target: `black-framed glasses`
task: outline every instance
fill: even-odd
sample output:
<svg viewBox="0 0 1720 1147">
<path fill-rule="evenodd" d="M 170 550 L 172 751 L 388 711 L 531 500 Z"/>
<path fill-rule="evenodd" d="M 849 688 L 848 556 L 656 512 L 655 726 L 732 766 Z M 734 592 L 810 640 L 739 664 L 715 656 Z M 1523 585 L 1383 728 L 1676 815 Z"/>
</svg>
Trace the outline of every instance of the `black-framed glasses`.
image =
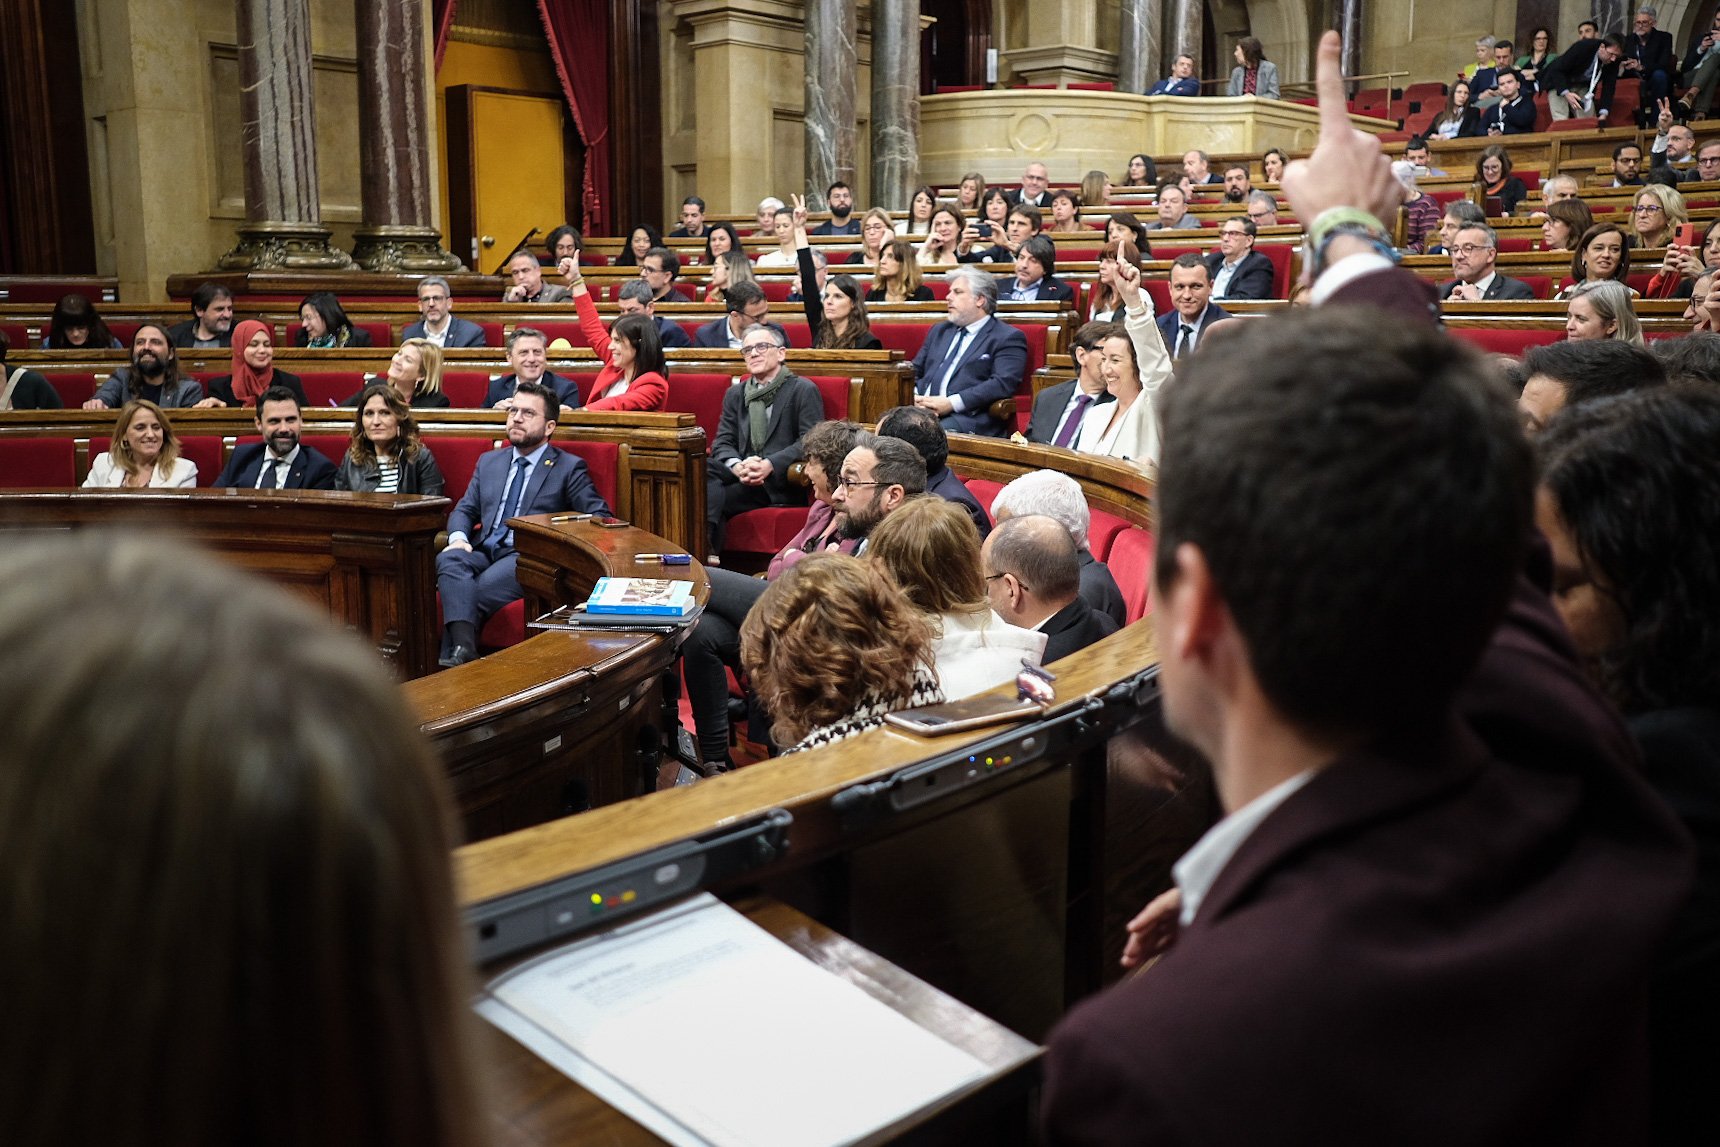
<svg viewBox="0 0 1720 1147">
<path fill-rule="evenodd" d="M 834 489 L 844 488 L 853 489 L 867 487 L 876 487 L 884 484 L 879 481 L 852 480 L 842 476 L 835 484 Z"/>
<path fill-rule="evenodd" d="M 993 581 L 1008 576 L 1016 576 L 1006 572 L 984 576 L 984 582 L 988 584 Z M 1031 587 L 1020 581 L 1017 575 L 1017 581 L 1023 591 L 1031 592 Z"/>
<path fill-rule="evenodd" d="M 781 349 L 773 342 L 756 342 L 742 347 L 742 352 L 744 356 L 749 356 L 755 354 L 761 354 L 769 350 Z"/>
</svg>

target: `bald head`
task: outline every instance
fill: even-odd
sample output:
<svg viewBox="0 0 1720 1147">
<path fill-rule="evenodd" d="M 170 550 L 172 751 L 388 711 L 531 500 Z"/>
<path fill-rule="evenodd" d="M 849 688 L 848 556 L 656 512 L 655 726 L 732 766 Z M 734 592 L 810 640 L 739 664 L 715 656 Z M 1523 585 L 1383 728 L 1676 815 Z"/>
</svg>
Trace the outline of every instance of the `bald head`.
<svg viewBox="0 0 1720 1147">
<path fill-rule="evenodd" d="M 1030 513 L 1000 522 L 987 538 L 982 548 L 982 561 L 987 579 L 988 595 L 995 611 L 1013 624 L 1032 628 L 1077 598 L 1080 585 L 1079 551 L 1069 531 L 1053 517 Z"/>
</svg>

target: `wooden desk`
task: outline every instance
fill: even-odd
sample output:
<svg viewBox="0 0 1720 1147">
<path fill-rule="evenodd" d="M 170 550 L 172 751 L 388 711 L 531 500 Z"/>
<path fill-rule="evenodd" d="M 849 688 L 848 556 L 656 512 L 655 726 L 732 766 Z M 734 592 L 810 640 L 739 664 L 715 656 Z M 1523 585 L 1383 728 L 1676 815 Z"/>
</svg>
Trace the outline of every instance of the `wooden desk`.
<svg viewBox="0 0 1720 1147">
<path fill-rule="evenodd" d="M 441 497 L 320 492 L 310 498 L 296 491 L 234 490 L 12 490 L 0 495 L 0 529 L 16 534 L 88 528 L 169 529 L 243 567 L 313 599 L 342 624 L 368 637 L 387 665 L 404 678 L 420 677 L 436 669 L 434 538 L 445 525 L 450 503 Z"/>
<path fill-rule="evenodd" d="M 871 1142 L 1025 1144 L 1034 1142 L 1030 1092 L 1037 1082 L 1040 1048 L 870 951 L 781 902 L 751 896 L 735 904 L 751 920 L 807 958 L 978 1059 L 991 1071 L 987 1080 L 910 1123 L 893 1127 Z M 565 1147 L 570 1144 L 603 1144 L 607 1147 L 643 1147 L 665 1142 L 487 1023 L 480 1023 L 491 1079 L 499 1144 L 509 1147 Z M 760 1102 L 770 1102 L 770 1080 L 758 1080 Z"/>
</svg>

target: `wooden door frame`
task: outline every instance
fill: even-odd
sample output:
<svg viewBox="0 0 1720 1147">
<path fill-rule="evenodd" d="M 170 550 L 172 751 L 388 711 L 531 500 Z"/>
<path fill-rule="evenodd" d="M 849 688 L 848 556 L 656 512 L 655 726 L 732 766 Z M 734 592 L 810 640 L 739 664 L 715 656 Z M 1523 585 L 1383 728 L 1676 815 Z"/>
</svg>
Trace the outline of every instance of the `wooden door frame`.
<svg viewBox="0 0 1720 1147">
<path fill-rule="evenodd" d="M 564 220 L 583 230 L 581 189 L 586 155 L 561 92 L 524 90 L 483 85 L 449 85 L 445 90 L 448 174 L 448 232 L 450 248 L 464 259 L 465 255 L 458 248 L 478 237 L 475 221 L 474 178 L 476 166 L 476 140 L 472 129 L 471 100 L 475 95 L 503 95 L 553 102 L 561 111 L 564 157 L 562 174 Z M 485 273 L 483 265 L 473 265 L 474 272 Z M 508 236 L 505 241 L 512 244 L 519 236 Z M 500 255 L 504 259 L 513 251 L 511 247 Z"/>
</svg>

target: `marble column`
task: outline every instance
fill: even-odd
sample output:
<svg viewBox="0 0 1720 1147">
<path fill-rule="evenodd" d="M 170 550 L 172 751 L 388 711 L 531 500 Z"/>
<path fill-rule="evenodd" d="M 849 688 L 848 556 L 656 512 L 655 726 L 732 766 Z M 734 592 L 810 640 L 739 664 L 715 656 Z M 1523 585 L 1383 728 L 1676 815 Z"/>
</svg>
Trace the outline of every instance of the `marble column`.
<svg viewBox="0 0 1720 1147">
<path fill-rule="evenodd" d="M 1169 42 L 1165 52 L 1166 60 L 1173 59 L 1176 54 L 1189 54 L 1198 64 L 1202 59 L 1203 24 L 1202 19 L 1204 0 L 1173 0 L 1174 5 L 1170 18 Z M 1232 64 L 1228 56 L 1221 55 L 1218 64 L 1218 75 L 1201 78 L 1205 81 L 1229 76 Z M 1216 88 L 1202 88 L 1203 94 L 1224 94 L 1226 89 L 1221 86 Z"/>
<path fill-rule="evenodd" d="M 871 204 L 891 210 L 907 210 L 914 188 L 919 185 L 919 147 L 920 13 L 918 0 L 872 0 L 871 147 Z"/>
<path fill-rule="evenodd" d="M 1161 27 L 1161 0 L 1119 0 L 1120 21 L 1118 90 L 1126 92 L 1143 93 L 1158 79 Z"/>
<path fill-rule="evenodd" d="M 1340 66 L 1342 74 L 1347 77 L 1359 74 L 1362 45 L 1362 0 L 1339 0 L 1338 28 L 1343 39 Z M 1355 85 L 1346 84 L 1346 91 L 1354 92 Z"/>
<path fill-rule="evenodd" d="M 1639 0 L 1593 0 L 1591 17 L 1603 35 L 1613 31 L 1628 35 L 1632 30 L 1632 18 L 1636 9 L 1642 6 Z"/>
<path fill-rule="evenodd" d="M 354 258 L 366 271 L 431 273 L 465 269 L 457 258 L 441 248 L 441 233 L 432 226 L 432 174 L 428 146 L 427 85 L 425 13 L 429 6 L 420 0 L 355 0 L 359 93 L 362 223 L 354 230 Z"/>
<path fill-rule="evenodd" d="M 826 209 L 825 192 L 830 184 L 839 181 L 854 185 L 856 181 L 857 28 L 856 0 L 805 0 L 804 105 L 804 164 L 807 201 L 811 210 Z"/>
<path fill-rule="evenodd" d="M 329 245 L 331 230 L 320 223 L 309 0 L 238 0 L 236 9 L 241 98 L 246 223 L 238 228 L 239 243 L 218 261 L 220 270 L 347 269 L 353 265 L 345 253 Z"/>
</svg>

